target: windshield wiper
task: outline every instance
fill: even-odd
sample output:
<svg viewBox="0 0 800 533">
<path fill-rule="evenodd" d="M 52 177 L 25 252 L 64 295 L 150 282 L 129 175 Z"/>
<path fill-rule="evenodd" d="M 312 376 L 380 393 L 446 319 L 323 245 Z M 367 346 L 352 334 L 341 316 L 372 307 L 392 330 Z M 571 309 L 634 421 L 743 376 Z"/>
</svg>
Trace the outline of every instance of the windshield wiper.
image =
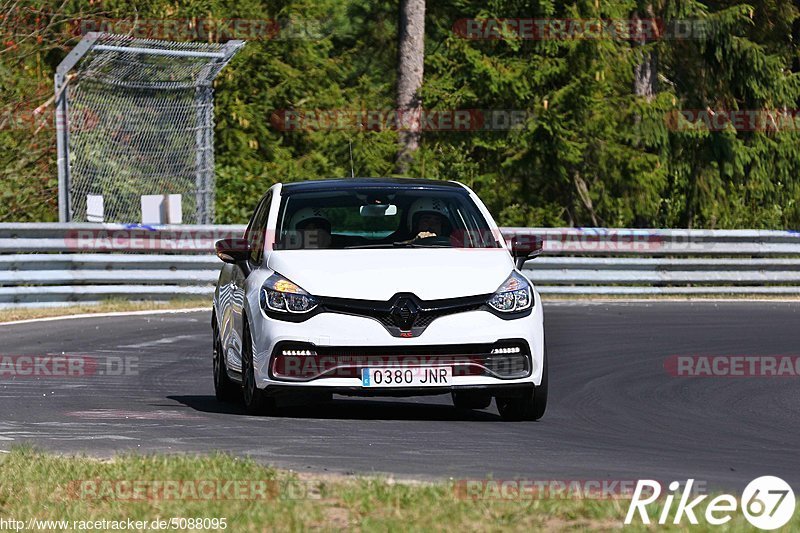
<svg viewBox="0 0 800 533">
<path fill-rule="evenodd" d="M 397 247 L 425 248 L 452 248 L 448 245 L 438 244 L 423 244 L 412 242 L 396 242 L 393 244 Z"/>
<path fill-rule="evenodd" d="M 411 242 L 400 241 L 398 242 L 391 243 L 371 244 L 346 246 L 345 249 L 379 249 L 402 248 L 450 248 L 451 246 L 436 244 L 422 244 Z"/>
<path fill-rule="evenodd" d="M 357 245 L 347 246 L 343 249 L 368 249 L 393 248 L 397 247 L 396 244 L 386 243 L 382 243 L 380 244 L 371 244 Z"/>
</svg>

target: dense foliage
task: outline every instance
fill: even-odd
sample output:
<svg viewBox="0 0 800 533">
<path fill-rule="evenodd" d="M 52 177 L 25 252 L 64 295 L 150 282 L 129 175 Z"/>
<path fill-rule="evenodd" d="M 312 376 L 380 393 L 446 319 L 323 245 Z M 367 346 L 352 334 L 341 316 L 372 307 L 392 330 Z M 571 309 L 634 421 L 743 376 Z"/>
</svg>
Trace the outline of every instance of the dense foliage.
<svg viewBox="0 0 800 533">
<path fill-rule="evenodd" d="M 488 131 L 425 131 L 409 175 L 464 181 L 482 196 L 503 225 L 590 225 L 647 227 L 798 228 L 800 218 L 800 123 L 772 128 L 709 128 L 679 120 L 676 110 L 752 110 L 793 112 L 800 104 L 800 10 L 794 0 L 708 0 L 445 0 L 428 2 L 423 103 L 426 110 L 525 110 L 527 122 L 513 129 Z M 55 136 L 52 125 L 52 76 L 56 65 L 76 42 L 74 18 L 175 19 L 273 19 L 279 21 L 283 32 L 251 40 L 218 79 L 216 119 L 217 221 L 226 223 L 243 222 L 261 193 L 274 182 L 349 175 L 352 161 L 357 175 L 383 176 L 392 174 L 397 148 L 396 130 L 325 129 L 282 132 L 270 118 L 278 110 L 392 110 L 395 98 L 398 0 L 239 0 L 146 0 L 137 2 L 84 0 L 51 3 L 28 0 L 2 7 L 0 71 L 0 221 L 39 221 L 57 219 Z M 454 27 L 464 18 L 601 19 L 627 20 L 638 14 L 665 22 L 691 21 L 694 29 L 689 37 L 665 34 L 646 42 L 627 38 L 578 39 L 520 39 L 511 32 L 494 39 L 467 39 Z M 634 73 L 645 63 L 657 73 L 651 94 L 638 89 Z M 41 118 L 33 118 L 33 109 L 45 103 Z"/>
</svg>

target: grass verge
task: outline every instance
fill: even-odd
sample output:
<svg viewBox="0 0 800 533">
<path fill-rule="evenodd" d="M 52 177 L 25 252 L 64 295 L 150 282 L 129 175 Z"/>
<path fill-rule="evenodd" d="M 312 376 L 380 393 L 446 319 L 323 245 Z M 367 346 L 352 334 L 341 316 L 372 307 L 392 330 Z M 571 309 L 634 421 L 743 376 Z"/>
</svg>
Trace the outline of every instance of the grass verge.
<svg viewBox="0 0 800 533">
<path fill-rule="evenodd" d="M 517 501 L 494 499 L 467 499 L 458 496 L 457 482 L 427 483 L 395 482 L 390 479 L 303 475 L 264 467 L 249 459 L 241 459 L 222 454 L 199 456 L 123 455 L 110 460 L 51 455 L 25 446 L 0 455 L 0 520 L 42 520 L 67 521 L 67 526 L 49 524 L 48 530 L 90 529 L 85 522 L 134 520 L 149 524 L 140 530 L 152 531 L 153 520 L 204 519 L 206 523 L 194 528 L 178 521 L 174 530 L 283 531 L 326 530 L 385 531 L 527 531 L 577 529 L 612 530 L 621 528 L 629 501 L 624 499 L 530 499 Z M 695 526 L 691 530 L 748 531 L 748 523 L 738 514 L 723 528 Z M 625 529 L 653 531 L 636 524 Z M 654 505 L 650 516 L 658 516 L 661 509 Z M 797 516 L 786 528 L 800 526 Z M 225 528 L 211 521 L 225 519 Z M 98 529 L 111 529 L 111 523 Z"/>
<path fill-rule="evenodd" d="M 167 301 L 131 301 L 119 299 L 110 299 L 97 303 L 79 304 L 61 307 L 25 308 L 14 308 L 0 309 L 0 323 L 12 321 L 83 314 L 137 311 L 183 309 L 198 308 L 206 308 L 211 309 L 211 297 L 203 298 L 184 298 Z"/>
</svg>

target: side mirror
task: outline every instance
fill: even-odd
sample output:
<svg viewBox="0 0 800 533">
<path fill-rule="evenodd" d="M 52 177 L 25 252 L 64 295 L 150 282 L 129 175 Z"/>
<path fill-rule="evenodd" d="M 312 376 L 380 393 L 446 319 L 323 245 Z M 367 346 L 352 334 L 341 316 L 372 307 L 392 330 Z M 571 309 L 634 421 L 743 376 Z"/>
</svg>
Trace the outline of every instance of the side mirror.
<svg viewBox="0 0 800 533">
<path fill-rule="evenodd" d="M 227 238 L 215 242 L 215 248 L 216 254 L 223 262 L 231 264 L 239 264 L 248 260 L 250 253 L 250 249 L 248 241 L 243 238 Z"/>
<path fill-rule="evenodd" d="M 511 240 L 511 256 L 515 259 L 517 268 L 521 269 L 526 261 L 538 257 L 543 251 L 543 239 L 537 235 L 514 235 Z"/>
</svg>

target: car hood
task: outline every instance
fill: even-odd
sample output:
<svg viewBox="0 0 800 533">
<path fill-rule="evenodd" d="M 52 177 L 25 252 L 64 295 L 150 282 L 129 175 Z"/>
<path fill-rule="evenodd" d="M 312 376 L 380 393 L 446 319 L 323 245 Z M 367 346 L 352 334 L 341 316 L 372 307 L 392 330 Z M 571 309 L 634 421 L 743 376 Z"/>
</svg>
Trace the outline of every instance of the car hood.
<svg viewBox="0 0 800 533">
<path fill-rule="evenodd" d="M 509 275 L 514 267 L 510 254 L 503 248 L 483 249 L 405 248 L 401 249 L 343 250 L 284 250 L 271 252 L 267 266 L 295 283 L 313 295 L 320 296 L 386 301 L 396 294 L 402 292 L 413 293 L 423 301 L 494 293 Z"/>
</svg>

